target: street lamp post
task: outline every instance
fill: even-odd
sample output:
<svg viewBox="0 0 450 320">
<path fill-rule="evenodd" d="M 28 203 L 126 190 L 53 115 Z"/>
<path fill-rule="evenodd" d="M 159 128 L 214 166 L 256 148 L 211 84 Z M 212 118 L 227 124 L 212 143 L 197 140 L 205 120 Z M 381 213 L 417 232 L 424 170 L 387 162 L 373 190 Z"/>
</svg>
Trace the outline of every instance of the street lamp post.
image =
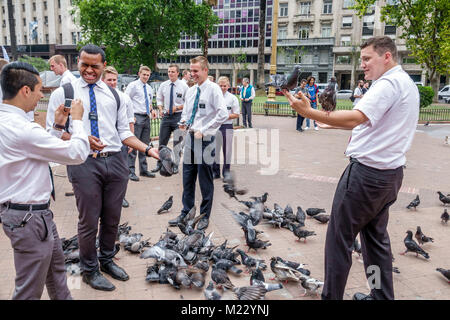
<svg viewBox="0 0 450 320">
<path fill-rule="evenodd" d="M 272 32 L 272 38 L 271 49 L 272 47 L 271 56 L 270 75 L 275 75 L 277 67 L 276 68 L 277 60 L 277 44 L 278 22 L 278 16 L 279 2 L 278 0 L 274 0 L 273 4 L 273 8 L 272 13 L 273 11 Z M 276 91 L 275 87 L 269 85 L 268 99 L 266 100 L 271 101 L 275 101 L 276 97 L 275 91 L 276 93 Z"/>
</svg>

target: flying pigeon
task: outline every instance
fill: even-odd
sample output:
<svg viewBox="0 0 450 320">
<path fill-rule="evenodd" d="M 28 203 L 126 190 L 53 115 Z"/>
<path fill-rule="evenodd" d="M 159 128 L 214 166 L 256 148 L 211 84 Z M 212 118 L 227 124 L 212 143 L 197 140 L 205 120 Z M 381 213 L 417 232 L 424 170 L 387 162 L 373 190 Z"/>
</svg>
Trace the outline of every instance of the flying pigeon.
<svg viewBox="0 0 450 320">
<path fill-rule="evenodd" d="M 324 90 L 319 96 L 319 102 L 321 105 L 322 109 L 323 109 L 328 112 L 334 111 L 336 107 L 336 78 L 332 77 L 328 85 Z"/>
<path fill-rule="evenodd" d="M 408 229 L 406 238 L 404 239 L 404 243 L 406 247 L 406 251 L 402 253 L 399 254 L 404 255 L 408 252 L 415 252 L 417 257 L 419 253 L 427 259 L 429 259 L 429 254 L 424 251 L 412 238 L 412 231 L 409 230 Z"/>
<path fill-rule="evenodd" d="M 173 203 L 173 196 L 170 196 L 169 198 L 162 206 L 157 212 L 157 214 L 160 214 L 166 211 L 167 211 L 172 207 Z"/>
<path fill-rule="evenodd" d="M 447 224 L 447 223 L 449 220 L 449 215 L 446 208 L 445 210 L 444 208 L 444 211 L 441 216 L 441 223 L 443 223 Z"/>
<path fill-rule="evenodd" d="M 300 74 L 300 66 L 295 66 L 293 70 L 289 76 L 277 74 L 274 75 L 270 75 L 271 80 L 272 81 L 264 86 L 272 86 L 278 89 L 284 89 L 291 90 L 295 88 L 297 86 L 298 82 L 298 78 Z"/>
<path fill-rule="evenodd" d="M 420 203 L 419 195 L 417 195 L 415 199 L 412 201 L 410 203 L 406 208 L 409 209 L 414 208 L 416 211 L 416 208 Z"/>
<path fill-rule="evenodd" d="M 439 199 L 444 205 L 445 206 L 446 204 L 450 204 L 450 196 L 446 196 L 439 191 L 437 192 L 439 195 Z"/>
<path fill-rule="evenodd" d="M 417 230 L 415 234 L 415 237 L 420 245 L 424 245 L 422 244 L 429 242 L 433 242 L 434 239 L 430 237 L 428 237 L 423 234 L 420 226 L 417 226 Z"/>
</svg>

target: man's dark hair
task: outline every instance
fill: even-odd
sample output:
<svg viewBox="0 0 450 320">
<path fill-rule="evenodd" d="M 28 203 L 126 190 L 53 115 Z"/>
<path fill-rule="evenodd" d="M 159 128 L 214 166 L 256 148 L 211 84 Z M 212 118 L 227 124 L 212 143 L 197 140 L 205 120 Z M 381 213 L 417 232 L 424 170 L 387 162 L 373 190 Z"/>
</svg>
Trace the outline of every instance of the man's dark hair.
<svg viewBox="0 0 450 320">
<path fill-rule="evenodd" d="M 105 62 L 106 60 L 106 55 L 103 49 L 96 45 L 92 44 L 88 44 L 86 45 L 80 49 L 78 57 L 80 58 L 83 51 L 89 54 L 95 54 L 93 55 L 100 54 L 102 58 L 102 62 Z"/>
<path fill-rule="evenodd" d="M 387 36 L 376 36 L 378 37 L 373 37 L 368 39 L 362 44 L 361 44 L 360 48 L 363 49 L 370 46 L 373 46 L 374 52 L 375 50 L 379 56 L 380 54 L 380 56 L 388 51 L 392 54 L 393 60 L 396 61 L 398 60 L 398 55 L 397 48 L 395 44 L 394 40 Z"/>
<path fill-rule="evenodd" d="M 3 99 L 8 100 L 14 98 L 22 87 L 27 86 L 34 92 L 35 87 L 39 82 L 39 72 L 31 65 L 27 63 L 23 62 L 13 62 L 4 66 L 1 72 L 0 79 L 0 84 L 2 89 L 3 95 Z"/>
</svg>

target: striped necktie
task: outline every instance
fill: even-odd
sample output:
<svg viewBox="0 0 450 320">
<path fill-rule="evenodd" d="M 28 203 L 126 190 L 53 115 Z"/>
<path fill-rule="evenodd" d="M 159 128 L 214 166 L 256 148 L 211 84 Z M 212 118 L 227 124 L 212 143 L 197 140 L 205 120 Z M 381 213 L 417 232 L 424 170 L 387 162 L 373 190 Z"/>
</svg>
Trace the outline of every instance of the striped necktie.
<svg viewBox="0 0 450 320">
<path fill-rule="evenodd" d="M 144 89 L 145 100 L 146 108 L 147 115 L 150 115 L 149 102 L 146 86 L 146 84 L 145 83 L 143 87 Z"/>
<path fill-rule="evenodd" d="M 95 95 L 94 90 L 94 86 L 95 88 L 96 84 L 89 84 L 90 107 L 90 115 L 91 131 L 91 135 L 96 137 L 99 138 L 98 118 L 97 113 L 97 108 Z"/>
<path fill-rule="evenodd" d="M 173 95 L 174 83 L 171 83 L 170 96 L 169 111 L 169 115 L 172 115 L 173 113 Z"/>
<path fill-rule="evenodd" d="M 190 119 L 187 124 L 190 126 L 193 122 L 198 108 L 200 93 L 200 89 L 201 88 L 197 87 L 197 92 L 194 103 L 192 114 Z"/>
</svg>

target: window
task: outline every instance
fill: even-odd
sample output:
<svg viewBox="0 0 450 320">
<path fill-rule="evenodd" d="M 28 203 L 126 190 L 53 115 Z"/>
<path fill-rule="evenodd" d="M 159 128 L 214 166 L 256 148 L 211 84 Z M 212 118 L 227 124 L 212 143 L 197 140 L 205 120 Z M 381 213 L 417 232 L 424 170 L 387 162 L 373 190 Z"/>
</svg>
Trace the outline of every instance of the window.
<svg viewBox="0 0 450 320">
<path fill-rule="evenodd" d="M 72 44 L 76 44 L 76 33 L 74 32 L 71 33 L 72 37 Z"/>
<path fill-rule="evenodd" d="M 329 51 L 327 50 L 321 50 L 319 56 L 319 64 L 329 64 Z M 327 80 L 323 81 L 318 81 L 321 82 L 327 82 Z"/>
<path fill-rule="evenodd" d="M 6 37 L 5 35 L 4 40 L 5 46 L 7 43 L 7 35 Z"/>
<path fill-rule="evenodd" d="M 341 41 L 340 45 L 343 46 L 350 46 L 351 44 L 351 36 L 347 35 L 349 36 L 341 36 Z"/>
<path fill-rule="evenodd" d="M 61 45 L 63 42 L 63 37 L 62 33 L 59 34 L 59 39 L 61 41 L 59 41 Z"/>
<path fill-rule="evenodd" d="M 2 13 L 5 14 L 5 8 L 6 7 L 2 6 Z M 4 38 L 6 39 L 6 37 Z M 6 42 L 6 40 L 4 41 Z"/>
<path fill-rule="evenodd" d="M 47 10 L 47 1 L 44 1 L 44 10 Z"/>
<path fill-rule="evenodd" d="M 332 12 L 332 0 L 324 0 L 323 10 L 323 14 L 331 14 Z"/>
<path fill-rule="evenodd" d="M 374 23 L 374 15 L 370 15 L 368 16 L 364 16 L 363 19 L 363 24 L 362 35 L 365 36 L 373 36 L 374 28 L 373 29 Z"/>
<path fill-rule="evenodd" d="M 279 16 L 282 17 L 287 17 L 288 15 L 288 4 L 286 3 L 282 3 L 284 4 L 280 4 L 280 12 Z"/>
<path fill-rule="evenodd" d="M 321 34 L 322 38 L 326 38 L 331 37 L 331 24 L 324 24 L 323 26 L 322 24 L 321 30 Z"/>
<path fill-rule="evenodd" d="M 349 55 L 344 55 L 340 56 L 337 56 L 336 60 L 336 64 L 350 64 L 351 62 L 351 56 Z"/>
<path fill-rule="evenodd" d="M 22 11 L 25 12 L 25 4 L 22 4 Z"/>
<path fill-rule="evenodd" d="M 36 4 L 37 3 L 33 2 L 33 11 L 36 11 Z"/>
<path fill-rule="evenodd" d="M 47 25 L 48 25 L 48 16 L 45 16 L 44 19 L 44 24 Z"/>
<path fill-rule="evenodd" d="M 278 30 L 278 38 L 281 39 L 286 39 L 287 37 L 287 27 L 283 26 L 285 27 L 279 27 Z"/>
<path fill-rule="evenodd" d="M 299 31 L 299 39 L 308 39 L 309 37 L 309 27 L 307 26 L 300 26 Z"/>
<path fill-rule="evenodd" d="M 417 62 L 415 58 L 409 57 L 404 57 L 402 60 L 403 64 L 416 64 L 416 62 Z"/>
<path fill-rule="evenodd" d="M 23 18 L 23 26 L 27 27 L 26 26 L 26 20 L 27 19 Z"/>
<path fill-rule="evenodd" d="M 58 0 L 58 8 L 61 8 L 61 0 Z"/>
<path fill-rule="evenodd" d="M 349 8 L 353 6 L 354 6 L 355 2 L 354 0 L 344 0 L 343 7 L 344 9 Z"/>
<path fill-rule="evenodd" d="M 389 25 L 385 25 L 385 27 L 384 34 L 387 35 L 396 35 L 396 26 Z"/>
<path fill-rule="evenodd" d="M 4 28 L 6 27 L 6 23 L 5 20 L 3 20 L 2 25 L 3 29 Z"/>
<path fill-rule="evenodd" d="M 27 35 L 24 35 L 24 44 L 27 44 Z"/>
<path fill-rule="evenodd" d="M 47 34 L 45 35 L 46 43 L 47 45 L 49 42 L 49 34 Z"/>
<path fill-rule="evenodd" d="M 342 19 L 342 28 L 351 28 L 352 26 L 352 21 L 353 17 L 351 16 L 344 16 Z"/>
<path fill-rule="evenodd" d="M 302 2 L 300 5 L 300 15 L 309 15 L 310 13 L 311 2 Z"/>
<path fill-rule="evenodd" d="M 61 15 L 59 15 L 58 18 L 59 23 L 61 24 L 62 22 Z"/>
</svg>

